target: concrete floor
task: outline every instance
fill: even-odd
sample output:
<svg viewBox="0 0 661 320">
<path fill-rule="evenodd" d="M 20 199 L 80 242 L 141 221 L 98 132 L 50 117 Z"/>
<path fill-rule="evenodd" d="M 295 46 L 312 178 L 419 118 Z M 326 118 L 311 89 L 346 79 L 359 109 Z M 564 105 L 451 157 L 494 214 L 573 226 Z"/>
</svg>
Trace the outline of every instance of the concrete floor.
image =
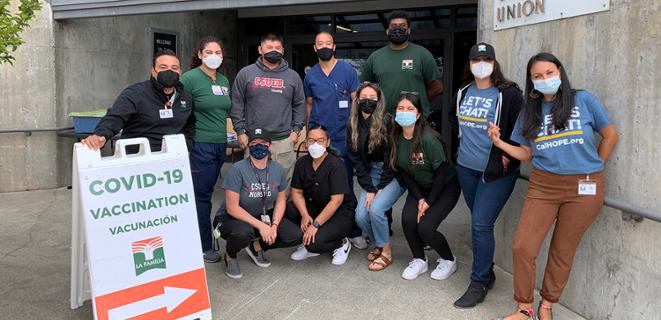
<svg viewBox="0 0 661 320">
<path fill-rule="evenodd" d="M 497 282 L 483 303 L 469 311 L 453 308 L 452 302 L 460 296 L 467 287 L 471 260 L 469 218 L 463 199 L 439 229 L 447 236 L 459 263 L 458 272 L 445 282 L 432 280 L 428 273 L 412 281 L 403 280 L 400 275 L 410 259 L 410 253 L 402 232 L 398 213 L 393 224 L 395 232 L 393 240 L 394 264 L 382 272 L 371 272 L 367 269 L 366 250 L 353 249 L 347 263 L 342 266 L 331 266 L 329 254 L 298 262 L 290 261 L 289 256 L 293 249 L 280 249 L 267 252 L 273 266 L 266 269 L 256 267 L 244 252 L 239 255 L 243 276 L 241 280 L 231 280 L 224 275 L 222 263 L 207 264 L 207 276 L 214 318 L 219 319 L 488 319 L 513 311 L 511 275 L 496 267 Z M 90 319 L 92 315 L 90 302 L 76 310 L 69 310 L 70 273 L 71 190 L 60 189 L 0 194 L 0 319 Z M 584 319 L 558 304 L 554 309 L 556 319 Z M 431 270 L 435 267 L 436 253 L 428 251 Z M 221 193 L 217 185 L 213 208 L 218 206 Z M 395 212 L 399 212 L 403 204 L 402 199 L 396 204 Z"/>
</svg>

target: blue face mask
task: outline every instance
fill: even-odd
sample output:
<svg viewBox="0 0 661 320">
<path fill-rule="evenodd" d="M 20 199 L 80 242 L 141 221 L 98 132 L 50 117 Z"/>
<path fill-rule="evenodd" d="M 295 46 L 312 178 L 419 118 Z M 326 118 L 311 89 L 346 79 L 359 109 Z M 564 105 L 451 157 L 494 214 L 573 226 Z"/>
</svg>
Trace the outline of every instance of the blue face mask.
<svg viewBox="0 0 661 320">
<path fill-rule="evenodd" d="M 258 143 L 259 144 L 251 145 L 249 147 L 249 152 L 252 157 L 258 160 L 260 160 L 264 158 L 268 155 L 268 147 L 269 146 Z"/>
<path fill-rule="evenodd" d="M 415 124 L 417 119 L 416 114 L 412 112 L 405 112 L 397 111 L 396 113 L 395 120 L 400 126 L 405 127 L 411 126 Z"/>
<path fill-rule="evenodd" d="M 534 89 L 544 94 L 553 95 L 551 94 L 556 94 L 561 84 L 560 76 L 549 78 L 542 80 L 533 80 Z"/>
</svg>

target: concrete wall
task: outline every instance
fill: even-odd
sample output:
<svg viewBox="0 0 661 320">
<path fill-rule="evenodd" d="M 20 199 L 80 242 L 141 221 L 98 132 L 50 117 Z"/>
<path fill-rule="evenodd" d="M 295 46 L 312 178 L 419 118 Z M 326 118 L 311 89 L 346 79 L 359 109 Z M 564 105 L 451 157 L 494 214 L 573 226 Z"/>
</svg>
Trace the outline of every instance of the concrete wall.
<svg viewBox="0 0 661 320">
<path fill-rule="evenodd" d="M 130 84 L 148 79 L 152 56 L 151 33 L 152 28 L 178 32 L 179 55 L 186 71 L 190 62 L 190 58 L 200 37 L 211 34 L 221 38 L 226 48 L 223 71 L 232 78 L 236 71 L 236 11 L 187 12 L 189 13 L 80 19 L 54 22 L 51 17 L 50 5 L 46 2 L 44 7 L 22 36 L 26 42 L 15 55 L 16 59 L 14 66 L 0 64 L 0 81 L 3 85 L 1 91 L 4 100 L 0 128 L 40 128 L 72 125 L 68 112 L 110 107 L 121 90 Z M 34 133 L 31 137 L 24 134 L 0 134 L 0 192 L 52 188 L 70 184 L 72 138 L 58 138 L 55 133 Z"/>
<path fill-rule="evenodd" d="M 549 51 L 557 55 L 564 64 L 574 87 L 588 90 L 601 99 L 622 137 L 607 166 L 607 195 L 627 200 L 657 211 L 661 211 L 661 149 L 655 129 L 661 120 L 659 105 L 661 101 L 661 77 L 658 71 L 661 23 L 658 1 L 629 0 L 611 0 L 610 11 L 499 31 L 493 31 L 493 1 L 479 1 L 480 21 L 478 39 L 492 43 L 506 75 L 524 86 L 526 60 L 539 51 Z M 585 235 L 577 253 L 570 281 L 560 302 L 590 319 L 659 319 L 658 312 L 661 307 L 658 291 L 661 286 L 661 244 L 661 223 L 646 221 L 639 223 L 622 221 L 620 212 L 606 207 L 597 220 Z M 511 272 L 511 242 L 527 187 L 526 183 L 520 182 L 497 226 L 497 263 Z M 548 237 L 538 260 L 538 287 L 540 284 L 547 255 Z"/>
<path fill-rule="evenodd" d="M 30 22 L 31 27 L 21 35 L 25 43 L 13 54 L 16 59 L 12 64 L 0 64 L 0 95 L 2 99 L 0 122 L 0 128 L 45 128 L 55 126 L 56 108 L 55 98 L 56 96 L 54 60 L 54 33 L 49 3 L 44 3 L 43 7 Z M 31 136 L 21 133 L 14 134 L 0 134 L 0 192 L 54 187 L 57 175 L 57 139 L 53 133 L 35 133 Z M 10 8 L 16 11 L 19 0 L 12 0 Z"/>
</svg>

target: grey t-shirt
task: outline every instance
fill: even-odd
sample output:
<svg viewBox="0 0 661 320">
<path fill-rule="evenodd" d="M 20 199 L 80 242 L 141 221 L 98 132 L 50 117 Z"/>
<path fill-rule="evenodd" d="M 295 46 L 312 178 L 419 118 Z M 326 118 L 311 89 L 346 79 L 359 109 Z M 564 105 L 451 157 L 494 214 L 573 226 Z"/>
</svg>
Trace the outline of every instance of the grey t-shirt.
<svg viewBox="0 0 661 320">
<path fill-rule="evenodd" d="M 269 161 L 266 169 L 257 169 L 252 166 L 249 159 L 244 159 L 233 164 L 223 181 L 222 188 L 239 193 L 239 203 L 240 207 L 247 211 L 255 217 L 259 219 L 263 209 L 263 204 L 267 209 L 272 207 L 277 198 L 279 192 L 286 190 L 288 186 L 284 169 L 281 165 L 274 161 Z M 222 201 L 217 215 L 227 214 L 226 206 L 226 202 Z M 263 199 L 263 191 L 266 195 Z"/>
</svg>

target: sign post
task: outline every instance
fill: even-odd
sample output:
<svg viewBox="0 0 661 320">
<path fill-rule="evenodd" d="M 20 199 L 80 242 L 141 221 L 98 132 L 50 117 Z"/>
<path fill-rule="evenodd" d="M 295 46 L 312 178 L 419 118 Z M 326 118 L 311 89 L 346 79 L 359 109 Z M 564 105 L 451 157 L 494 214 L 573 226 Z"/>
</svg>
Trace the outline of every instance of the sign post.
<svg viewBox="0 0 661 320">
<path fill-rule="evenodd" d="M 73 148 L 72 272 L 71 301 L 72 308 L 78 307 L 90 296 L 92 300 L 95 320 L 130 319 L 212 319 L 197 220 L 193 188 L 185 139 L 183 135 L 164 136 L 162 151 L 151 153 L 147 138 L 117 140 L 115 156 L 101 158 L 100 153 L 78 143 Z M 140 145 L 138 154 L 126 154 L 127 145 Z M 89 271 L 89 284 L 85 284 L 85 270 Z M 85 264 L 85 250 L 88 258 Z"/>
</svg>

